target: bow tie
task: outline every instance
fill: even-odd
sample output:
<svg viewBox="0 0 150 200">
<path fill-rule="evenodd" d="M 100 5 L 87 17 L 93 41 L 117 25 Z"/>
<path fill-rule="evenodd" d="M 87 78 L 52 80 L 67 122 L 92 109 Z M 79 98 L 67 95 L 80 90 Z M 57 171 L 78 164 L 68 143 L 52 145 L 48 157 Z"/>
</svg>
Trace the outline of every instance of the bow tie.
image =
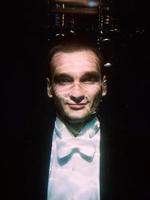
<svg viewBox="0 0 150 200">
<path fill-rule="evenodd" d="M 66 156 L 71 156 L 75 153 L 79 153 L 81 156 L 82 157 L 87 160 L 91 160 L 93 158 L 95 151 L 95 145 L 92 141 L 88 140 L 75 138 L 76 139 L 72 138 L 74 139 L 70 139 L 64 142 L 65 141 L 61 141 L 61 138 L 58 142 L 57 140 L 57 154 L 59 159 L 62 159 L 68 157 Z"/>
</svg>

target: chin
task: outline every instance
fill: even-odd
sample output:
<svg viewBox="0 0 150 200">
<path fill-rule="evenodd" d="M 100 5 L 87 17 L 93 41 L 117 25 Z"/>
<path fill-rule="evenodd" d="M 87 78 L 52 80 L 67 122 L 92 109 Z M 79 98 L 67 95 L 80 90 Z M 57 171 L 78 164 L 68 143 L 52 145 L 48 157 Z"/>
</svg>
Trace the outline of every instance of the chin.
<svg viewBox="0 0 150 200">
<path fill-rule="evenodd" d="M 83 123 L 89 119 L 91 117 L 89 116 L 82 116 L 78 117 L 72 116 L 67 116 L 66 119 L 68 122 L 73 123 Z"/>
</svg>

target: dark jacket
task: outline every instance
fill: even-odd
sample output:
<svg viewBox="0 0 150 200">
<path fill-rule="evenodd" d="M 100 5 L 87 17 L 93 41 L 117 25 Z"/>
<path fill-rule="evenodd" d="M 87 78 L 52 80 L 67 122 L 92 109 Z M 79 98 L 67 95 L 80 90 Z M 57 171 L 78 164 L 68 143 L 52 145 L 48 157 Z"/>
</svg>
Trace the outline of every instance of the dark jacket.
<svg viewBox="0 0 150 200">
<path fill-rule="evenodd" d="M 140 186 L 134 178 L 137 178 L 136 175 L 138 171 L 138 159 L 134 159 L 136 151 L 132 152 L 131 150 L 132 144 L 131 145 L 132 140 L 131 136 L 128 135 L 125 128 L 124 128 L 123 124 L 119 125 L 114 119 L 110 120 L 110 115 L 102 115 L 100 120 L 101 124 L 101 138 L 100 153 L 101 155 L 100 160 L 101 162 L 100 167 L 101 175 L 100 179 L 101 191 L 101 200 L 134 200 L 139 198 Z M 52 136 L 54 125 L 55 117 L 50 119 L 49 117 L 45 117 L 41 116 L 39 120 L 32 124 L 32 128 L 30 132 L 23 137 L 19 139 L 19 142 L 17 142 L 16 163 L 16 176 L 16 180 L 12 180 L 11 184 L 14 184 L 14 190 L 16 190 L 16 196 L 15 200 L 19 199 L 24 200 L 46 200 L 47 193 L 48 179 L 48 174 L 50 159 Z M 134 168 L 136 165 L 137 169 Z"/>
</svg>

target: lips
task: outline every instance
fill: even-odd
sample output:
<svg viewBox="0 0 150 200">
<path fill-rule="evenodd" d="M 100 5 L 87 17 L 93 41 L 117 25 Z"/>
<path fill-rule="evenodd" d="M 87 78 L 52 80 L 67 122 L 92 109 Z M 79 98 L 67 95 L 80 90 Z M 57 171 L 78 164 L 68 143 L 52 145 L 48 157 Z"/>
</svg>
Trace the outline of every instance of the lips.
<svg viewBox="0 0 150 200">
<path fill-rule="evenodd" d="M 68 104 L 71 109 L 76 110 L 80 110 L 84 108 L 86 104 Z"/>
</svg>

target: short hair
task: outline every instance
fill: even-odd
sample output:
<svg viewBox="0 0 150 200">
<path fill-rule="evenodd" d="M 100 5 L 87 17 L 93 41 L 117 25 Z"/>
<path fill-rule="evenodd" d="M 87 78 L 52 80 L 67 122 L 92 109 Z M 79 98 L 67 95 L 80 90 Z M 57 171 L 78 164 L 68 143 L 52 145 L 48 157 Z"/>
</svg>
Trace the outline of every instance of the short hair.
<svg viewBox="0 0 150 200">
<path fill-rule="evenodd" d="M 82 35 L 68 35 L 63 37 L 57 38 L 55 38 L 51 43 L 49 47 L 48 60 L 48 77 L 51 79 L 52 58 L 55 57 L 53 56 L 59 52 L 70 53 L 78 51 L 89 50 L 91 51 L 97 56 L 99 63 L 101 77 L 103 76 L 104 72 L 104 62 L 102 53 L 98 48 L 98 47 L 94 38 L 88 36 Z"/>
</svg>

